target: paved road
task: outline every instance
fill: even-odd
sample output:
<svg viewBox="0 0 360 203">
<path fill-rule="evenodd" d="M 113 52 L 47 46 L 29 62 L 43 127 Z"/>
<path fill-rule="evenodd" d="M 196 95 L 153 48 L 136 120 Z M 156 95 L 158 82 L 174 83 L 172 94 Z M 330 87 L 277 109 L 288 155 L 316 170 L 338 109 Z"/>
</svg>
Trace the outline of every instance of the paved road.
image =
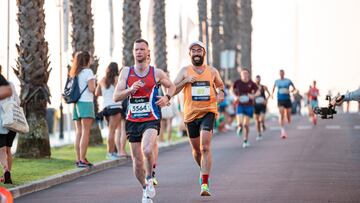
<svg viewBox="0 0 360 203">
<path fill-rule="evenodd" d="M 264 139 L 258 142 L 254 141 L 255 133 L 251 132 L 251 148 L 241 149 L 241 141 L 233 132 L 218 136 L 213 139 L 213 170 L 211 176 L 211 189 L 213 196 L 206 198 L 199 197 L 198 170 L 192 158 L 189 145 L 185 145 L 160 154 L 159 159 L 158 177 L 160 184 L 157 188 L 158 195 L 153 200 L 157 203 L 179 203 L 216 202 L 220 203 L 237 202 L 272 202 L 277 203 L 308 202 L 355 202 L 360 202 L 360 117 L 357 113 L 350 115 L 339 115 L 333 120 L 320 121 L 316 127 L 311 126 L 306 117 L 295 117 L 291 126 L 288 130 L 289 138 L 285 140 L 280 140 L 276 121 L 269 121 L 267 130 Z M 131 162 L 126 165 L 114 168 L 42 191 L 18 198 L 15 202 L 19 203 L 23 202 L 30 203 L 84 202 L 89 203 L 107 202 L 136 203 L 141 202 L 142 191 L 132 172 Z"/>
</svg>

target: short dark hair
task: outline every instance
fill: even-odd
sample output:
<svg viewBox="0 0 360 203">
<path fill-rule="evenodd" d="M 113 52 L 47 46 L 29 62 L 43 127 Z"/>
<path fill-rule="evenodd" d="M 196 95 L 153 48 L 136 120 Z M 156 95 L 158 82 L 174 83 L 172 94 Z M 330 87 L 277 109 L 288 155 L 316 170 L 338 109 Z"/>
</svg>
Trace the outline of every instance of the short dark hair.
<svg viewBox="0 0 360 203">
<path fill-rule="evenodd" d="M 149 45 L 147 41 L 141 38 L 136 40 L 135 40 L 134 44 L 137 43 L 145 43 L 148 47 Z"/>
<path fill-rule="evenodd" d="M 241 71 L 245 71 L 249 73 L 250 73 L 249 69 L 245 68 L 241 68 Z"/>
</svg>

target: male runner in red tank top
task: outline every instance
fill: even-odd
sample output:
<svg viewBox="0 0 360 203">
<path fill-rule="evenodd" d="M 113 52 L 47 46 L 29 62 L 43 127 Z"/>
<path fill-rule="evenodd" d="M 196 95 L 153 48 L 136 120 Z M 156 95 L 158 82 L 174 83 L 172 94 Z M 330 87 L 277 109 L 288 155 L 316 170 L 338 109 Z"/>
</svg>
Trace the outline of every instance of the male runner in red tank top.
<svg viewBox="0 0 360 203">
<path fill-rule="evenodd" d="M 131 67 L 124 67 L 120 75 L 118 83 L 114 93 L 114 100 L 117 102 L 126 99 L 129 101 L 126 113 L 126 131 L 130 144 L 133 163 L 133 167 L 135 175 L 143 188 L 142 202 L 152 202 L 151 200 L 155 195 L 155 189 L 153 185 L 152 172 L 154 160 L 154 149 L 156 140 L 160 127 L 160 108 L 168 104 L 170 99 L 174 94 L 175 90 L 175 86 L 163 71 L 149 65 L 146 59 L 149 52 L 148 42 L 142 39 L 139 39 L 134 42 L 134 51 L 135 65 Z M 169 89 L 165 96 L 158 96 L 158 89 L 157 82 Z"/>
</svg>

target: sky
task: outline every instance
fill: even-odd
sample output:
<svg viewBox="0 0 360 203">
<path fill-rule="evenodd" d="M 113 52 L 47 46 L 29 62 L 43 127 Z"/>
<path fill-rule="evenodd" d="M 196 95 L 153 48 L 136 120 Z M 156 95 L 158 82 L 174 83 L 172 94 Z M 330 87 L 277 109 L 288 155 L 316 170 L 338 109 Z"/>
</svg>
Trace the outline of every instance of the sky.
<svg viewBox="0 0 360 203">
<path fill-rule="evenodd" d="M 264 83 L 271 89 L 280 69 L 284 69 L 286 77 L 290 78 L 301 92 L 305 92 L 312 81 L 316 80 L 323 98 L 330 89 L 335 95 L 339 90 L 342 94 L 348 90 L 357 89 L 360 85 L 359 79 L 353 76 L 360 75 L 360 61 L 358 55 L 360 51 L 360 19 L 360 1 L 356 0 L 252 0 L 253 11 L 252 62 L 254 75 L 261 74 Z M 173 79 L 176 75 L 178 69 L 188 63 L 187 46 L 190 42 L 197 39 L 198 32 L 197 27 L 197 1 L 184 0 L 182 1 L 166 1 L 166 17 L 168 56 L 168 68 Z M 122 1 L 113 0 L 114 12 L 114 53 L 110 57 L 110 29 L 108 0 L 93 0 L 94 25 L 95 33 L 95 53 L 100 59 L 100 66 L 97 76 L 101 78 L 107 65 L 112 61 L 122 63 Z M 59 11 L 55 0 L 45 0 L 46 24 L 45 37 L 49 44 L 49 52 L 52 70 L 48 84 L 52 92 L 52 107 L 58 108 L 61 90 L 63 85 L 60 80 L 59 49 Z M 0 63 L 3 67 L 3 75 L 6 75 L 7 37 L 7 0 L 0 0 Z M 10 0 L 10 67 L 15 67 L 17 55 L 15 45 L 18 40 L 18 30 L 16 20 L 16 1 Z M 141 18 L 142 37 L 149 40 L 152 45 L 151 14 L 151 0 L 141 0 Z M 71 50 L 63 51 L 63 67 L 69 63 Z M 18 84 L 16 76 L 10 71 L 10 80 Z M 182 40 L 173 37 L 180 34 L 180 22 L 182 26 Z M 63 82 L 64 84 L 66 68 L 62 68 Z M 325 105 L 325 99 L 319 103 Z"/>
</svg>

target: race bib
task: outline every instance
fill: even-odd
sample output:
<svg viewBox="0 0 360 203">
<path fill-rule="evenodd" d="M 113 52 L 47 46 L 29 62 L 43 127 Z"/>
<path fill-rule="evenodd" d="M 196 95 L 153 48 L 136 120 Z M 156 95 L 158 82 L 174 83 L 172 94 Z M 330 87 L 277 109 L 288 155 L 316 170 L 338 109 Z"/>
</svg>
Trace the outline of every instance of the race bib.
<svg viewBox="0 0 360 203">
<path fill-rule="evenodd" d="M 277 91 L 281 94 L 289 94 L 290 93 L 288 88 L 279 88 L 279 91 Z"/>
<path fill-rule="evenodd" d="M 209 101 L 210 99 L 210 82 L 208 81 L 199 81 L 192 83 L 191 91 L 192 95 L 192 100 L 197 101 Z"/>
<path fill-rule="evenodd" d="M 249 102 L 250 98 L 246 95 L 243 95 L 239 97 L 240 104 L 241 103 L 245 103 Z"/>
<path fill-rule="evenodd" d="M 255 103 L 258 104 L 264 104 L 265 102 L 265 98 L 261 96 L 260 97 L 256 97 L 255 99 Z"/>
<path fill-rule="evenodd" d="M 134 118 L 146 118 L 150 116 L 150 112 L 151 112 L 149 100 L 148 98 L 131 98 L 130 100 L 129 107 L 128 107 L 131 113 L 133 119 Z"/>
</svg>

